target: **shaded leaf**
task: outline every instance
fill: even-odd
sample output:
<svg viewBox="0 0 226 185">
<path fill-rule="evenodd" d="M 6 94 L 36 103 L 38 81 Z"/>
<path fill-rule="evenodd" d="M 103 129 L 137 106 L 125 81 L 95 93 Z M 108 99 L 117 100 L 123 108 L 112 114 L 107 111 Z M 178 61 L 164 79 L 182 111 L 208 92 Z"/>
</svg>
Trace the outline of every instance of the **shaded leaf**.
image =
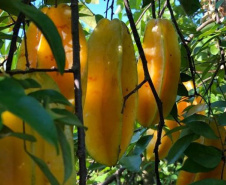
<svg viewBox="0 0 226 185">
<path fill-rule="evenodd" d="M 71 149 L 66 137 L 63 131 L 63 128 L 61 126 L 57 125 L 58 138 L 60 145 L 63 156 L 64 170 L 64 182 L 66 182 L 68 180 L 72 173 L 73 169 L 72 157 L 71 153 Z"/>
<path fill-rule="evenodd" d="M 43 89 L 45 90 L 41 89 L 43 90 L 39 90 L 29 93 L 28 95 L 35 98 L 36 99 L 41 102 L 46 100 L 47 98 L 49 103 L 59 103 L 65 105 L 71 106 L 71 104 L 62 94 L 55 90 L 51 89 Z"/>
<path fill-rule="evenodd" d="M 199 164 L 192 160 L 193 159 L 187 158 L 189 159 L 186 159 L 181 169 L 179 170 L 182 170 L 192 173 L 204 172 L 208 172 L 214 169 L 215 168 L 207 168 Z"/>
<path fill-rule="evenodd" d="M 5 109 L 17 116 L 23 120 L 28 124 L 35 130 L 43 137 L 57 148 L 57 134 L 55 126 L 53 120 L 46 110 L 42 107 L 38 101 L 31 97 L 27 96 L 26 95 L 22 87 L 17 81 L 11 78 L 5 77 L 6 78 L 2 77 L 0 79 L 0 105 L 4 107 L 4 109 Z"/>
<path fill-rule="evenodd" d="M 20 85 L 25 89 L 34 88 L 41 88 L 41 86 L 38 82 L 33 79 L 29 78 L 25 79 L 17 79 L 17 82 L 21 84 Z"/>
<path fill-rule="evenodd" d="M 121 165 L 127 169 L 129 171 L 134 172 L 138 172 L 140 170 L 140 166 L 142 161 L 140 156 L 138 155 L 132 155 L 134 156 L 130 156 L 122 157 L 120 161 L 119 161 Z"/>
<path fill-rule="evenodd" d="M 204 122 L 200 121 L 196 121 L 187 123 L 186 124 L 193 132 L 197 134 L 205 137 L 211 139 L 216 139 L 218 138 L 215 134 L 214 132 L 208 124 Z"/>
<path fill-rule="evenodd" d="M 61 109 L 53 108 L 55 109 L 51 109 L 56 115 L 57 113 L 57 117 L 54 120 L 59 123 L 62 123 L 68 125 L 74 125 L 78 127 L 83 127 L 83 126 L 81 122 L 76 115 L 65 109 Z"/>
<path fill-rule="evenodd" d="M 198 181 L 191 184 L 189 185 L 225 185 L 226 183 L 226 181 L 225 180 L 211 179 L 203 179 L 205 180 Z"/>
<path fill-rule="evenodd" d="M 194 142 L 192 143 L 191 143 L 185 151 L 186 152 L 184 152 L 186 156 L 191 159 L 195 162 L 204 167 L 207 168 L 213 169 L 214 168 L 220 163 L 222 156 L 222 154 L 220 150 L 214 147 L 210 146 L 206 146 L 199 143 Z"/>
<path fill-rule="evenodd" d="M 179 0 L 181 4 L 187 15 L 189 15 L 189 16 L 194 14 L 200 7 L 201 9 L 201 5 L 199 1 L 200 0 L 188 0 L 190 1 L 184 0 Z"/>
<path fill-rule="evenodd" d="M 178 88 L 177 95 L 182 96 L 188 96 L 188 92 L 186 88 L 183 84 L 178 84 Z"/>
<path fill-rule="evenodd" d="M 54 178 L 54 176 L 49 169 L 47 165 L 44 161 L 37 157 L 26 151 L 26 152 L 31 158 L 38 166 L 45 175 L 51 184 L 58 185 L 60 185 L 56 178 L 55 176 Z"/>
<path fill-rule="evenodd" d="M 198 121 L 202 121 L 205 122 L 205 120 L 209 120 L 208 117 L 207 117 L 203 115 L 198 114 L 194 114 L 190 116 L 185 118 L 185 119 L 182 120 L 182 122 L 186 124 L 192 122 Z"/>
<path fill-rule="evenodd" d="M 166 157 L 168 161 L 169 164 L 172 164 L 173 163 L 181 157 L 184 152 L 190 144 L 193 141 L 199 138 L 200 137 L 195 134 L 188 134 L 190 135 L 186 135 L 177 140 L 171 148 L 169 152 L 167 157 Z"/>
<path fill-rule="evenodd" d="M 153 136 L 154 135 L 148 135 L 141 137 L 137 142 L 135 148 L 133 152 L 134 155 L 140 155 L 146 148 Z"/>
<path fill-rule="evenodd" d="M 220 113 L 217 119 L 219 124 L 219 125 L 226 126 L 226 112 L 225 112 L 221 114 Z"/>
<path fill-rule="evenodd" d="M 219 107 L 226 107 L 226 101 L 215 101 L 217 102 L 213 102 L 211 105 L 212 108 Z"/>
</svg>

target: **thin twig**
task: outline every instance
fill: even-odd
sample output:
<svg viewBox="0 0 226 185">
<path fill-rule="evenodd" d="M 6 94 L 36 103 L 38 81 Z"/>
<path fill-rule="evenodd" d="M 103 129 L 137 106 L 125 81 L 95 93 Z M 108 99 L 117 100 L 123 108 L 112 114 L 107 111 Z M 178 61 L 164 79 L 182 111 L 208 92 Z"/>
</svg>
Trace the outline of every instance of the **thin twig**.
<svg viewBox="0 0 226 185">
<path fill-rule="evenodd" d="M 120 177 L 123 172 L 125 169 L 126 168 L 120 168 L 120 169 L 116 171 L 116 173 L 111 176 L 107 179 L 101 184 L 98 185 L 107 185 L 114 181 L 116 181 L 118 177 Z"/>
<path fill-rule="evenodd" d="M 24 14 L 20 13 L 15 24 L 14 29 L 13 27 L 13 32 L 10 48 L 7 61 L 6 66 L 6 71 L 10 71 L 11 69 L 14 53 L 16 49 L 16 44 L 18 36 L 19 31 L 21 24 L 23 21 L 25 17 Z"/>
<path fill-rule="evenodd" d="M 78 0 L 71 0 L 72 18 L 72 23 L 71 21 L 72 27 L 72 33 L 73 53 L 73 65 L 72 70 L 73 68 L 74 82 L 75 100 L 75 105 L 76 109 L 75 111 L 78 117 L 78 118 L 81 122 L 83 125 L 82 96 L 81 82 L 80 63 L 80 54 L 79 33 L 79 17 L 78 4 Z M 86 163 L 85 142 L 85 133 L 84 128 L 78 127 L 78 147 L 77 154 L 79 161 L 79 176 L 80 176 L 79 180 L 79 184 L 82 185 L 86 185 L 86 180 L 87 174 Z"/>
<path fill-rule="evenodd" d="M 148 81 L 144 79 L 141 83 L 136 86 L 132 91 L 125 96 L 124 97 L 123 105 L 121 113 L 123 114 L 125 106 L 127 100 L 130 96 L 138 91 L 143 85 L 144 84 Z"/>
<path fill-rule="evenodd" d="M 158 149 L 161 142 L 161 138 L 162 130 L 164 125 L 164 121 L 163 112 L 162 103 L 156 91 L 151 78 L 148 70 L 147 61 L 141 44 L 140 40 L 132 14 L 129 4 L 128 0 L 124 0 L 124 2 L 126 9 L 127 16 L 129 20 L 130 24 L 133 34 L 137 47 L 139 52 L 143 67 L 145 78 L 145 79 L 148 83 L 151 89 L 153 94 L 158 108 L 160 119 L 159 125 L 158 126 L 158 130 L 157 139 L 154 151 L 155 155 L 155 167 L 156 179 L 157 185 L 159 185 L 161 184 L 159 174 L 158 168 L 159 164 L 159 158 Z"/>
<path fill-rule="evenodd" d="M 12 76 L 18 74 L 26 74 L 38 72 L 58 72 L 60 71 L 56 68 L 48 68 L 50 69 L 46 68 L 47 69 L 43 68 L 40 69 L 36 68 L 31 68 L 28 70 L 11 70 L 7 72 L 6 73 Z M 72 73 L 75 71 L 72 69 L 66 69 L 65 68 L 64 73 Z M 0 70 L 0 74 L 2 73 Z"/>
<path fill-rule="evenodd" d="M 159 12 L 158 17 L 161 18 L 167 6 L 167 2 L 165 2 L 163 7 L 161 11 Z"/>
<path fill-rule="evenodd" d="M 152 3 L 149 3 L 143 11 L 139 17 L 135 24 L 136 25 L 139 23 L 143 16 L 150 7 L 151 7 Z"/>
</svg>

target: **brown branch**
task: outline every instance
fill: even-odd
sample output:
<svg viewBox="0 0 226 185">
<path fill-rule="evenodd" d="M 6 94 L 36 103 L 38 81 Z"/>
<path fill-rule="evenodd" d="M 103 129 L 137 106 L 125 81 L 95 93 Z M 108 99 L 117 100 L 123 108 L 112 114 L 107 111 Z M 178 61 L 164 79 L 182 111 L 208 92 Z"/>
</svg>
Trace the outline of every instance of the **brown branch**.
<svg viewBox="0 0 226 185">
<path fill-rule="evenodd" d="M 15 24 L 14 29 L 13 27 L 13 32 L 10 48 L 7 61 L 6 66 L 6 71 L 10 71 L 11 70 L 12 62 L 15 50 L 16 50 L 16 44 L 18 36 L 19 31 L 21 24 L 24 20 L 25 17 L 24 14 L 20 13 Z"/>
<path fill-rule="evenodd" d="M 165 2 L 163 7 L 161 11 L 159 12 L 158 17 L 161 18 L 166 8 L 167 4 L 167 2 Z"/>
<path fill-rule="evenodd" d="M 82 98 L 81 80 L 80 65 L 80 54 L 79 33 L 79 15 L 78 4 L 78 0 L 71 0 L 72 18 L 72 23 L 71 21 L 72 27 L 72 33 L 73 53 L 73 65 L 72 70 L 73 68 L 74 82 L 75 102 L 75 109 L 76 107 L 75 113 L 77 114 L 78 118 L 81 122 L 83 125 L 83 119 Z M 86 185 L 86 179 L 87 175 L 86 162 L 85 141 L 85 133 L 84 128 L 78 127 L 78 147 L 77 154 L 79 161 L 79 176 L 80 176 L 79 180 L 79 184 L 82 185 Z"/>
<path fill-rule="evenodd" d="M 156 91 L 151 78 L 148 70 L 147 61 L 141 44 L 140 40 L 132 14 L 129 4 L 128 0 L 124 0 L 124 2 L 126 9 L 127 16 L 129 20 L 130 24 L 133 34 L 139 52 L 143 67 L 145 77 L 145 81 L 147 81 L 148 82 L 154 96 L 158 108 L 160 119 L 159 125 L 158 126 L 158 130 L 157 139 L 154 151 L 155 155 L 155 169 L 157 185 L 159 185 L 161 184 L 159 174 L 158 168 L 159 164 L 159 157 L 158 150 L 159 146 L 161 143 L 161 138 L 162 130 L 164 125 L 164 121 L 163 112 L 162 103 Z"/>
<path fill-rule="evenodd" d="M 123 114 L 125 106 L 127 100 L 130 96 L 138 91 L 143 85 L 143 84 L 147 82 L 147 80 L 144 80 L 139 84 L 129 93 L 125 96 L 124 97 L 123 106 L 121 112 Z"/>
<path fill-rule="evenodd" d="M 136 25 L 139 23 L 143 16 L 150 7 L 151 7 L 152 3 L 149 3 L 139 17 L 135 24 Z"/>
<path fill-rule="evenodd" d="M 102 183 L 98 185 L 107 185 L 113 182 L 113 181 L 117 181 L 117 178 L 119 178 L 125 169 L 126 168 L 120 168 L 120 169 L 116 171 L 117 172 L 108 178 L 106 179 L 108 180 L 106 180 Z"/>
<path fill-rule="evenodd" d="M 196 96 L 198 94 L 196 89 L 195 78 L 195 66 L 193 58 L 192 58 L 190 49 L 186 43 L 186 42 L 183 35 L 180 30 L 175 18 L 174 15 L 170 2 L 170 0 L 166 0 L 167 4 L 167 6 L 169 10 L 171 17 L 172 20 L 179 36 L 186 50 L 188 59 L 189 61 L 189 66 L 192 77 L 192 79 L 194 87 L 194 92 Z"/>
<path fill-rule="evenodd" d="M 152 8 L 152 18 L 155 19 L 156 19 L 155 5 L 155 0 L 151 0 Z"/>
<path fill-rule="evenodd" d="M 20 13 L 19 14 L 17 20 L 15 23 L 13 30 L 13 32 L 10 48 L 7 60 L 6 67 L 6 71 L 10 71 L 11 69 L 14 53 L 16 49 L 16 44 L 18 36 L 19 31 L 21 24 L 24 20 L 25 18 L 24 14 Z M 23 0 L 23 1 L 25 4 L 29 4 L 30 2 L 30 0 Z M 13 20 L 12 16 L 11 19 Z"/>
<path fill-rule="evenodd" d="M 39 72 L 58 72 L 60 71 L 56 68 L 44 69 L 45 68 L 39 69 L 35 68 L 31 68 L 28 70 L 11 70 L 7 72 L 6 73 L 12 76 L 18 74 L 25 74 Z M 72 69 L 66 69 L 65 68 L 64 73 L 72 73 L 75 71 Z M 0 74 L 2 73 L 0 70 Z"/>
</svg>

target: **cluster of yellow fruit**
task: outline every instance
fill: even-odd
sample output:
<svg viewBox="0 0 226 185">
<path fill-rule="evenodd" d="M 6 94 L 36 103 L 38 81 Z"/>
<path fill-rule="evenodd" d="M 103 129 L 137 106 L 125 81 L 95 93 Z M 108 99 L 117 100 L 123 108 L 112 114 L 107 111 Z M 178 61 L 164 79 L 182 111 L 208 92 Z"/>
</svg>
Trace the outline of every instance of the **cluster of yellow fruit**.
<svg viewBox="0 0 226 185">
<path fill-rule="evenodd" d="M 138 63 L 138 71 L 132 39 L 127 27 L 122 21 L 115 19 L 111 21 L 103 19 L 99 21 L 97 26 L 91 35 L 87 45 L 83 30 L 79 24 L 79 29 L 81 69 L 84 109 L 84 125 L 88 128 L 86 132 L 86 147 L 88 152 L 96 161 L 109 166 L 115 165 L 120 158 L 125 152 L 133 134 L 136 119 L 145 127 L 155 124 L 159 121 L 159 117 L 156 103 L 151 91 L 147 83 L 136 93 L 130 96 L 125 105 L 123 103 L 123 98 L 136 87 L 138 83 L 144 79 L 141 60 Z M 180 52 L 176 33 L 171 22 L 164 19 L 156 19 L 149 22 L 146 29 L 143 47 L 148 61 L 148 69 L 150 73 L 157 91 L 163 103 L 164 116 L 168 115 L 175 101 L 177 90 L 177 82 L 179 81 L 180 61 Z M 23 143 L 15 138 L 6 138 L 0 140 L 0 161 L 1 169 L 11 169 L 10 173 L 6 170 L 0 172 L 0 177 L 8 185 L 16 183 L 19 184 L 48 184 L 46 178 L 36 166 L 31 161 L 23 150 Z M 27 31 L 27 47 L 28 59 L 30 68 L 45 68 L 49 69 L 57 66 L 53 55 L 47 41 L 37 27 L 32 22 Z M 51 18 L 58 30 L 61 36 L 66 55 L 66 64 L 65 69 L 70 69 L 72 66 L 72 46 L 71 23 L 71 11 L 69 6 L 61 4 L 56 7 L 44 8 L 41 11 Z M 63 173 L 62 155 L 57 156 L 51 146 L 30 128 L 26 126 L 27 132 L 33 134 L 37 138 L 37 142 L 31 146 L 32 150 L 31 152 L 45 161 L 59 182 L 63 182 Z M 68 73 L 61 76 L 58 72 L 49 72 L 48 74 L 55 81 L 63 95 L 69 100 L 74 101 L 74 89 L 73 75 Z M 8 112 L 2 114 L 3 122 L 14 131 L 18 132 L 22 132 L 19 123 L 22 124 L 22 120 Z M 23 41 L 21 48 L 17 68 L 18 69 L 26 70 L 28 65 L 25 53 L 25 45 Z M 67 183 L 70 185 L 75 178 L 73 174 Z M 73 143 L 70 131 L 68 135 L 70 142 Z M 176 83 L 169 84 L 167 79 L 170 79 Z M 45 87 L 42 80 L 43 88 L 52 88 L 49 86 Z M 23 181 L 19 176 L 24 173 Z M 5 155 L 9 156 L 7 162 Z M 168 91 L 168 96 L 163 92 Z"/>
<path fill-rule="evenodd" d="M 146 83 L 135 93 L 130 96 L 124 105 L 124 97 L 136 87 L 145 78 L 141 60 L 136 62 L 135 54 L 132 39 L 127 27 L 123 22 L 117 19 L 110 21 L 106 19 L 101 19 L 92 33 L 87 44 L 81 25 L 79 25 L 79 33 L 81 72 L 83 96 L 83 103 L 84 125 L 87 127 L 85 140 L 87 152 L 98 162 L 110 166 L 115 165 L 125 152 L 130 142 L 134 129 L 134 125 L 137 120 L 142 126 L 147 127 L 153 126 L 159 122 L 159 115 L 156 102 L 148 83 Z M 148 69 L 156 90 L 163 104 L 163 114 L 165 118 L 170 112 L 175 102 L 180 71 L 180 51 L 176 32 L 171 22 L 165 19 L 153 19 L 148 22 L 144 37 L 143 46 L 148 65 Z M 8 185 L 17 183 L 18 184 L 38 184 L 43 185 L 48 183 L 41 171 L 34 166 L 23 150 L 23 143 L 14 138 L 6 138 L 0 140 L 0 169 L 5 169 L 0 172 L 0 179 L 4 181 Z M 48 43 L 42 34 L 32 22 L 27 31 L 27 39 L 28 57 L 30 68 L 45 68 L 49 69 L 57 66 L 53 55 Z M 48 15 L 52 20 L 56 26 L 61 36 L 66 55 L 66 64 L 65 69 L 70 69 L 72 66 L 72 51 L 71 18 L 71 10 L 69 6 L 61 4 L 56 7 L 43 8 L 42 12 Z M 56 176 L 59 182 L 63 182 L 63 173 L 62 155 L 57 156 L 54 152 L 54 148 L 52 147 L 30 128 L 26 126 L 29 133 L 33 133 L 37 139 L 37 143 L 31 146 L 33 153 L 44 160 L 51 169 L 52 173 Z M 63 95 L 70 101 L 74 102 L 74 88 L 73 75 L 69 73 L 61 75 L 57 72 L 49 72 L 48 74 L 55 81 Z M 3 123 L 16 132 L 22 132 L 21 127 L 18 123 L 23 123 L 20 119 L 8 112 L 2 113 Z M 167 137 L 163 137 L 160 147 L 160 159 L 164 158 L 172 144 L 171 139 Z M 17 68 L 26 70 L 25 46 L 22 42 Z M 152 139 L 147 149 L 147 159 L 153 159 L 153 148 L 156 138 L 156 131 L 149 130 L 148 134 L 154 134 L 154 139 Z M 171 129 L 177 126 L 177 122 L 165 120 L 165 124 Z M 72 134 L 68 128 L 64 128 L 69 140 L 73 144 Z M 72 184 L 75 179 L 75 172 L 73 174 L 66 184 Z M 180 133 L 174 133 L 172 139 L 174 141 L 178 138 Z M 46 86 L 42 81 L 43 88 L 52 88 Z M 27 177 L 21 178 L 21 174 Z"/>
</svg>

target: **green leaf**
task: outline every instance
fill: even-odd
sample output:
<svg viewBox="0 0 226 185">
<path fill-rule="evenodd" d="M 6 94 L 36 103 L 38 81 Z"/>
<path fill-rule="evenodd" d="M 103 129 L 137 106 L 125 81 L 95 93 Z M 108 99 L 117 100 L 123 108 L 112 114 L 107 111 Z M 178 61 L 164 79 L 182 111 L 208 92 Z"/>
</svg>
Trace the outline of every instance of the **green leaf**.
<svg viewBox="0 0 226 185">
<path fill-rule="evenodd" d="M 31 158 L 38 166 L 45 175 L 49 181 L 51 183 L 49 184 L 56 185 L 60 185 L 56 178 L 54 176 L 49 169 L 47 165 L 44 161 L 28 152 L 27 150 L 26 152 Z"/>
<path fill-rule="evenodd" d="M 215 8 L 218 9 L 222 4 L 225 0 L 219 0 L 221 1 L 217 1 L 216 4 Z"/>
<path fill-rule="evenodd" d="M 183 84 L 178 84 L 178 88 L 177 95 L 182 96 L 188 96 L 188 92 L 186 88 Z"/>
<path fill-rule="evenodd" d="M 174 133 L 184 129 L 187 129 L 189 127 L 187 126 L 178 126 L 172 129 L 168 130 L 164 136 L 168 136 L 173 134 Z"/>
<path fill-rule="evenodd" d="M 32 142 L 35 142 L 36 140 L 36 138 L 34 136 L 27 134 L 15 132 L 5 125 L 3 125 L 2 129 L 0 131 L 0 138 L 3 138 L 9 136 L 15 137 L 21 139 Z"/>
<path fill-rule="evenodd" d="M 147 130 L 148 129 L 144 128 L 138 131 L 136 131 L 131 140 L 131 143 L 133 143 L 137 142 L 143 133 L 147 131 Z"/>
<path fill-rule="evenodd" d="M 192 77 L 190 76 L 185 73 L 182 73 L 180 74 L 181 82 L 186 82 L 192 80 Z"/>
<path fill-rule="evenodd" d="M 226 112 L 225 112 L 221 114 L 220 113 L 217 119 L 219 124 L 219 125 L 226 126 L 226 120 L 225 122 L 226 118 Z"/>
<path fill-rule="evenodd" d="M 206 122 L 204 121 L 209 120 L 209 118 L 203 115 L 198 114 L 194 114 L 190 116 L 185 118 L 185 119 L 182 120 L 183 123 L 188 124 L 188 123 L 198 121 L 196 122 L 201 121 Z"/>
<path fill-rule="evenodd" d="M 211 179 L 203 179 L 205 180 L 198 181 L 191 184 L 189 185 L 225 185 L 226 183 L 226 181 L 225 180 Z"/>
<path fill-rule="evenodd" d="M 192 173 L 204 172 L 208 172 L 214 169 L 215 168 L 207 168 L 199 164 L 192 160 L 193 159 L 187 158 L 189 159 L 186 159 L 181 169 L 179 170 L 182 170 Z"/>
<path fill-rule="evenodd" d="M 57 125 L 58 138 L 60 145 L 63 156 L 64 168 L 64 182 L 66 182 L 68 180 L 72 173 L 73 169 L 73 164 L 72 160 L 71 149 L 66 137 L 63 131 L 63 128 L 59 125 Z"/>
<path fill-rule="evenodd" d="M 172 164 L 181 157 L 184 152 L 190 144 L 193 141 L 197 139 L 199 138 L 197 137 L 200 137 L 195 134 L 188 134 L 190 135 L 186 135 L 177 140 L 171 148 L 168 154 L 167 159 L 169 164 Z"/>
<path fill-rule="evenodd" d="M 20 85 L 25 89 L 34 88 L 41 88 L 41 86 L 38 82 L 33 79 L 29 78 L 25 79 L 16 79 L 17 82 L 21 84 Z"/>
<path fill-rule="evenodd" d="M 213 108 L 218 107 L 226 107 L 226 101 L 217 101 L 211 104 L 212 109 Z"/>
<path fill-rule="evenodd" d="M 78 127 L 83 127 L 82 123 L 81 122 L 76 115 L 65 109 L 59 109 L 55 108 L 50 110 L 53 111 L 56 115 L 57 113 L 57 117 L 53 120 L 56 121 L 58 123 L 60 123 L 68 125 L 74 125 Z"/>
<path fill-rule="evenodd" d="M 42 107 L 38 101 L 31 97 L 27 96 L 26 95 L 22 87 L 17 81 L 12 78 L 4 77 L 6 78 L 2 77 L 0 79 L 0 105 L 4 107 L 4 109 L 5 109 L 19 117 L 32 127 L 34 129 L 43 137 L 57 148 L 57 133 L 53 120 L 46 110 Z"/>
<path fill-rule="evenodd" d="M 19 0 L 10 0 L 4 1 L 6 0 L 0 0 L 0 8 L 8 12 L 9 13 L 17 15 L 21 12 L 27 17 L 33 21 L 35 25 L 39 28 L 45 37 L 49 44 L 55 58 L 60 73 L 63 74 L 65 65 L 65 52 L 63 47 L 61 38 L 57 29 L 53 22 L 52 22 L 50 18 L 39 10 L 34 7 L 35 6 L 30 6 L 23 3 Z"/>
<path fill-rule="evenodd" d="M 12 40 L 13 35 L 9 34 L 7 34 L 0 32 L 0 39 L 7 40 Z M 20 37 L 17 37 L 17 42 L 21 43 L 21 41 L 22 41 Z"/>
<path fill-rule="evenodd" d="M 148 135 L 141 137 L 136 144 L 135 148 L 133 152 L 134 155 L 140 155 L 146 148 L 153 136 L 154 135 Z"/>
<path fill-rule="evenodd" d="M 132 172 L 138 172 L 140 171 L 140 167 L 142 160 L 140 156 L 138 155 L 131 155 L 133 156 L 122 157 L 120 161 L 119 161 L 121 165 L 127 169 L 128 170 Z"/>
<path fill-rule="evenodd" d="M 206 146 L 199 143 L 194 142 L 192 143 L 191 143 L 185 151 L 185 155 L 189 157 L 188 158 L 192 159 L 193 161 L 206 168 L 210 168 L 212 169 L 216 167 L 220 162 L 222 157 L 222 154 L 220 150 L 214 147 L 210 146 Z"/>
<path fill-rule="evenodd" d="M 189 16 L 194 14 L 200 7 L 201 9 L 201 5 L 199 1 L 200 0 L 188 0 L 190 1 L 184 0 L 179 0 L 183 8 L 187 15 L 189 15 Z"/>
<path fill-rule="evenodd" d="M 210 139 L 216 139 L 218 138 L 215 134 L 214 132 L 208 124 L 204 122 L 200 121 L 196 121 L 187 123 L 186 124 L 192 131 L 198 135 L 200 135 Z"/>
<path fill-rule="evenodd" d="M 186 113 L 186 117 L 188 116 L 192 116 L 191 115 L 204 111 L 205 109 L 206 111 L 207 105 L 203 103 L 198 103 L 200 104 L 190 106 Z"/>
<path fill-rule="evenodd" d="M 71 104 L 62 94 L 55 90 L 51 89 L 46 89 L 42 90 L 38 90 L 30 93 L 28 95 L 35 98 L 36 99 L 41 102 L 46 100 L 47 98 L 49 103 L 57 103 L 65 105 L 71 106 Z"/>
</svg>

